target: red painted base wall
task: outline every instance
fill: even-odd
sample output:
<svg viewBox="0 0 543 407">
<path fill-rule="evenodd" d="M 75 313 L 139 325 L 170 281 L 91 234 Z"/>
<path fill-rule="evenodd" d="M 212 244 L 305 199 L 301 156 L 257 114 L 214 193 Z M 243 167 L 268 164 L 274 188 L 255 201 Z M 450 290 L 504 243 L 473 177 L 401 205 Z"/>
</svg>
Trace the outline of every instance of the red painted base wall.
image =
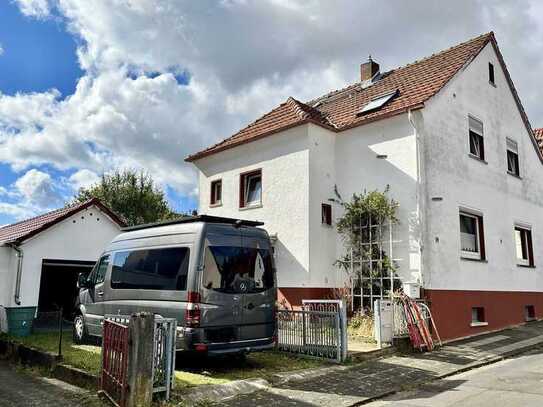
<svg viewBox="0 0 543 407">
<path fill-rule="evenodd" d="M 543 319 L 543 292 L 518 292 L 484 291 L 436 290 L 428 290 L 424 289 L 424 296 L 429 303 L 437 328 L 442 339 L 450 339 L 468 336 L 525 323 L 525 305 L 533 305 L 535 309 L 535 319 Z M 489 325 L 481 327 L 470 327 L 472 307 L 484 307 L 485 320 Z"/>
<path fill-rule="evenodd" d="M 289 308 L 301 306 L 303 299 L 329 299 L 333 298 L 333 289 L 329 288 L 319 288 L 297 287 L 278 287 L 278 300 L 279 304 Z"/>
</svg>

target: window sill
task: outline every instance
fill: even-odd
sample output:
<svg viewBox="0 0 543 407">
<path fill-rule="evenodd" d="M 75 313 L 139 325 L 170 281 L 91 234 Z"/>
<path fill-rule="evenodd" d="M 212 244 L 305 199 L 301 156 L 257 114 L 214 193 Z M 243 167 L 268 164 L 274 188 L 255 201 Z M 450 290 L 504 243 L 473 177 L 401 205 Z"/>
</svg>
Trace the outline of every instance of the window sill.
<svg viewBox="0 0 543 407">
<path fill-rule="evenodd" d="M 321 224 L 322 226 L 328 228 L 332 228 L 333 226 L 332 224 L 322 223 Z"/>
<path fill-rule="evenodd" d="M 469 325 L 472 327 L 479 327 L 488 326 L 488 322 L 473 322 Z"/>
<path fill-rule="evenodd" d="M 534 269 L 536 268 L 535 265 L 523 264 L 517 264 L 517 267 L 524 268 L 529 268 Z"/>
<path fill-rule="evenodd" d="M 471 153 L 468 153 L 468 156 L 473 159 L 483 164 L 488 165 L 488 162 L 486 160 L 482 159 L 479 157 Z"/>
<path fill-rule="evenodd" d="M 209 207 L 212 208 L 220 207 L 222 206 L 222 202 L 220 203 L 210 204 Z"/>
<path fill-rule="evenodd" d="M 488 263 L 489 262 L 485 259 L 472 258 L 470 257 L 460 256 L 461 261 L 462 260 L 476 262 L 484 263 Z"/>
<path fill-rule="evenodd" d="M 525 318 L 525 322 L 530 322 L 537 321 L 537 318 L 533 317 L 527 317 L 529 318 Z"/>
<path fill-rule="evenodd" d="M 264 206 L 261 203 L 259 204 L 255 204 L 242 207 L 239 208 L 240 211 L 244 211 L 246 210 L 262 208 Z"/>
<path fill-rule="evenodd" d="M 509 171 L 506 172 L 511 176 L 520 180 L 522 180 L 522 176 L 521 178 L 520 175 L 513 173 Z"/>
</svg>

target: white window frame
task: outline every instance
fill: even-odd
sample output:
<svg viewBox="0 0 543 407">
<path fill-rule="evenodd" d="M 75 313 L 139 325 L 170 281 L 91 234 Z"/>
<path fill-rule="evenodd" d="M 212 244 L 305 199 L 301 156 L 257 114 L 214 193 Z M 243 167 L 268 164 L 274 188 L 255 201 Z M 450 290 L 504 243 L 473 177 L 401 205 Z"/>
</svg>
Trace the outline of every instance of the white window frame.
<svg viewBox="0 0 543 407">
<path fill-rule="evenodd" d="M 484 122 L 472 114 L 468 114 L 468 154 L 473 157 L 481 161 L 485 161 L 484 148 Z M 481 141 L 483 145 L 483 153 L 481 153 L 481 145 L 479 145 L 479 150 L 478 154 L 473 154 L 471 151 L 471 132 L 475 133 L 481 137 Z M 471 126 L 470 121 L 471 119 L 480 123 L 483 131 L 480 132 Z"/>
<path fill-rule="evenodd" d="M 222 204 L 222 179 L 218 179 L 210 182 L 210 187 L 211 191 L 210 196 L 210 206 L 212 207 L 221 206 Z M 221 192 L 220 196 L 221 195 L 220 199 L 217 199 L 217 193 L 216 186 L 220 185 Z"/>
<path fill-rule="evenodd" d="M 245 179 L 244 202 L 246 207 L 250 207 L 259 206 L 262 204 L 262 174 L 261 172 L 258 174 L 250 174 L 246 176 L 245 175 Z M 250 180 L 254 179 L 255 178 L 260 178 L 260 189 L 259 200 L 257 201 L 249 201 L 249 190 Z"/>
<path fill-rule="evenodd" d="M 530 252 L 534 253 L 533 252 L 533 247 L 530 248 L 530 244 L 528 237 L 528 232 L 532 235 L 532 231 L 531 227 L 524 224 L 515 223 L 514 228 L 514 236 L 515 256 L 517 265 L 524 266 L 530 266 Z M 526 254 L 527 258 L 526 259 L 518 257 L 517 247 L 516 234 L 517 229 L 520 229 L 521 238 L 524 242 L 521 241 L 521 245 L 523 242 L 525 245 Z M 533 235 L 532 238 L 533 241 Z"/>
<path fill-rule="evenodd" d="M 520 176 L 520 159 L 518 149 L 518 143 L 514 140 L 510 138 L 506 138 L 506 151 L 507 167 L 507 171 L 510 175 L 519 176 Z M 515 173 L 509 170 L 509 152 L 516 154 L 517 160 L 518 173 Z"/>
<path fill-rule="evenodd" d="M 482 259 L 481 254 L 481 248 L 480 227 L 480 223 L 479 219 L 480 215 L 476 215 L 461 209 L 460 208 L 458 217 L 459 225 L 460 249 L 462 259 L 463 258 L 466 258 L 480 260 Z M 460 216 L 464 216 L 469 217 L 475 219 L 476 233 L 475 237 L 477 246 L 477 252 L 465 251 L 462 248 L 462 242 L 460 224 Z"/>
</svg>

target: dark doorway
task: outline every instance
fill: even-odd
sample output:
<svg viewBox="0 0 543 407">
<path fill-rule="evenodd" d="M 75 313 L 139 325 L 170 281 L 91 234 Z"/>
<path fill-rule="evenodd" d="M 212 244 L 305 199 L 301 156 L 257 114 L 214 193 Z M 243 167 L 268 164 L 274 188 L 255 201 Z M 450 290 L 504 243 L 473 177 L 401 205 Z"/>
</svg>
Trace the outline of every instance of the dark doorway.
<svg viewBox="0 0 543 407">
<path fill-rule="evenodd" d="M 42 267 L 38 307 L 38 313 L 45 316 L 49 313 L 57 313 L 61 307 L 63 310 L 63 317 L 70 320 L 77 294 L 77 280 L 79 273 L 86 273 L 90 272 L 95 262 L 83 261 L 54 260 L 44 259 L 42 263 Z"/>
</svg>

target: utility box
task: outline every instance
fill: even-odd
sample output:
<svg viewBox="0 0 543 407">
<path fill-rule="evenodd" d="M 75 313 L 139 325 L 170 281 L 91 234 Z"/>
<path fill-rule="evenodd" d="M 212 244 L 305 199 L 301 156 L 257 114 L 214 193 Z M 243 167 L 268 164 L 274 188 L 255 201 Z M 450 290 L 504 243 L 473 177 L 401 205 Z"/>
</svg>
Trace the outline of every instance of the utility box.
<svg viewBox="0 0 543 407">
<path fill-rule="evenodd" d="M 393 335 L 393 304 L 392 300 L 378 299 L 374 301 L 374 337 L 381 349 L 383 343 L 392 343 Z"/>
<path fill-rule="evenodd" d="M 404 294 L 413 299 L 419 299 L 420 297 L 420 284 L 417 282 L 404 282 L 403 285 Z"/>
</svg>

